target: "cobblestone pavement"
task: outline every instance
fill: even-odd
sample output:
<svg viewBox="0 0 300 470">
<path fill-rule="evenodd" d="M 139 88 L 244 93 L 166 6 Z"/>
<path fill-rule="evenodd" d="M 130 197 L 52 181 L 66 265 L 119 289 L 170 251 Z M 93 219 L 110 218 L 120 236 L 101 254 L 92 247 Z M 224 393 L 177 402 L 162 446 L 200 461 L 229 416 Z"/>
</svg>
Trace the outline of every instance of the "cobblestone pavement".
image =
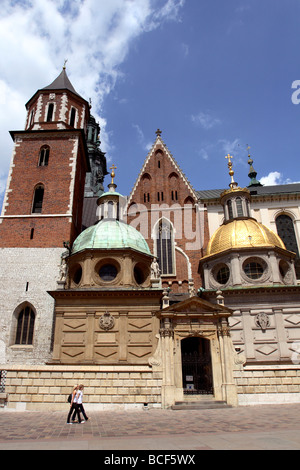
<svg viewBox="0 0 300 470">
<path fill-rule="evenodd" d="M 152 409 L 147 411 L 112 411 L 92 412 L 88 421 L 81 424 L 67 424 L 66 419 L 68 410 L 66 405 L 66 412 L 17 412 L 0 410 L 0 449 L 80 449 L 153 450 L 162 449 L 166 450 L 239 449 L 300 449 L 300 404 L 267 405 L 220 409 L 177 411 Z"/>
</svg>

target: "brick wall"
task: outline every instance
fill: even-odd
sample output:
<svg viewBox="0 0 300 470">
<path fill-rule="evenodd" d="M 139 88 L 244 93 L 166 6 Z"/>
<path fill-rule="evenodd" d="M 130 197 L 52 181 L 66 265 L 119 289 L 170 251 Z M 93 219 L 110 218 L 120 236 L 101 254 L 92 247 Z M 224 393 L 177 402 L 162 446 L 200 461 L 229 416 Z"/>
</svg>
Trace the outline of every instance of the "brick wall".
<svg viewBox="0 0 300 470">
<path fill-rule="evenodd" d="M 198 274 L 198 266 L 199 260 L 202 255 L 202 247 L 208 243 L 208 236 L 207 217 L 205 211 L 198 211 L 195 206 L 197 202 L 197 196 L 175 161 L 159 138 L 150 153 L 144 165 L 131 194 L 130 199 L 128 223 L 135 224 L 140 217 L 141 225 L 136 227 L 144 236 L 150 248 L 151 252 L 155 251 L 153 236 L 158 220 L 164 217 L 173 223 L 176 247 L 175 253 L 176 263 L 175 276 L 162 276 L 163 286 L 171 285 L 173 292 L 181 291 L 185 285 L 184 291 L 187 292 L 189 278 L 193 277 L 196 289 L 201 286 L 201 280 Z M 138 204 L 138 213 L 131 216 L 130 211 L 134 209 L 134 204 Z M 191 266 L 191 273 L 187 272 L 189 262 Z"/>
<path fill-rule="evenodd" d="M 80 233 L 81 225 L 85 175 L 86 168 L 83 151 L 80 141 L 81 134 L 75 133 L 71 135 L 62 131 L 61 133 L 54 132 L 51 136 L 38 133 L 22 135 L 22 142 L 18 142 L 15 148 L 13 165 L 11 169 L 10 179 L 3 212 L 4 217 L 17 215 L 19 218 L 4 218 L 0 226 L 1 245 L 5 247 L 22 246 L 27 247 L 62 246 L 62 242 L 68 240 L 72 241 Z M 41 214 L 32 214 L 32 206 L 35 187 L 41 183 L 44 187 L 44 196 Z M 45 166 L 38 166 L 40 148 L 44 145 L 48 145 L 50 149 L 49 165 Z M 69 214 L 70 217 L 59 218 L 55 216 Z M 33 228 L 35 233 L 31 239 Z"/>
</svg>

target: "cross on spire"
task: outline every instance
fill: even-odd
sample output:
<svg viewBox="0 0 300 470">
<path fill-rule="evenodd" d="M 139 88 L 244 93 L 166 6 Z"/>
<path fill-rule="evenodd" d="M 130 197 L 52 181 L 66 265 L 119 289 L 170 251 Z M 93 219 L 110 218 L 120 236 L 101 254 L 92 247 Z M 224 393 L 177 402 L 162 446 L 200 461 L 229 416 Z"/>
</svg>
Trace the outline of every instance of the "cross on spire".
<svg viewBox="0 0 300 470">
<path fill-rule="evenodd" d="M 237 184 L 234 180 L 233 175 L 234 177 L 234 172 L 232 168 L 232 163 L 231 159 L 233 159 L 233 155 L 232 157 L 228 152 L 228 155 L 224 157 L 228 160 L 228 162 L 229 174 L 231 178 L 231 182 L 229 186 L 232 188 L 230 189 L 232 189 L 237 186 Z"/>
<path fill-rule="evenodd" d="M 228 159 L 228 166 L 231 167 L 232 167 L 232 163 L 231 160 L 233 157 L 234 156 L 230 156 L 229 152 L 227 156 L 224 157 L 227 159 Z"/>
<path fill-rule="evenodd" d="M 114 170 L 118 168 L 113 164 L 110 168 L 112 170 L 111 175 L 112 179 L 111 184 L 114 184 L 114 180 L 115 174 Z"/>
<path fill-rule="evenodd" d="M 159 129 L 157 129 L 156 133 L 157 137 L 160 137 L 162 133 L 163 132 Z"/>
</svg>

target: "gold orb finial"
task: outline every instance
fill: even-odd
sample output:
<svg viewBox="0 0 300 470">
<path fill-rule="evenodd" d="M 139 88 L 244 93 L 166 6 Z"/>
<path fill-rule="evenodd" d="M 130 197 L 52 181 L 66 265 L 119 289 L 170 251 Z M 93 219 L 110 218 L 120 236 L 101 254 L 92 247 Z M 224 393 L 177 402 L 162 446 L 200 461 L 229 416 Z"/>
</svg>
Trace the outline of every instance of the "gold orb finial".
<svg viewBox="0 0 300 470">
<path fill-rule="evenodd" d="M 110 168 L 112 170 L 111 174 L 111 178 L 112 178 L 111 184 L 114 184 L 115 173 L 114 170 L 118 168 L 113 164 Z"/>
<path fill-rule="evenodd" d="M 228 164 L 229 174 L 231 178 L 231 183 L 229 185 L 231 189 L 232 189 L 237 186 L 237 184 L 234 180 L 233 175 L 234 177 L 234 172 L 232 168 L 232 164 L 233 165 L 231 160 L 233 159 L 233 155 L 232 157 L 228 152 L 228 155 L 224 157 L 228 160 Z"/>
</svg>

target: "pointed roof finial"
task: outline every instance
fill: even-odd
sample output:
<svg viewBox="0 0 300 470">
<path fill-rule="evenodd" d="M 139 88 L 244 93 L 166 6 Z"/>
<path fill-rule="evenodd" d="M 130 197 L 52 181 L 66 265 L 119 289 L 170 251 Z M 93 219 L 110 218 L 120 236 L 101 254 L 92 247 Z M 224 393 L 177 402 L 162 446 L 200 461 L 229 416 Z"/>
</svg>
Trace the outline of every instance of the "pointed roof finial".
<svg viewBox="0 0 300 470">
<path fill-rule="evenodd" d="M 250 179 L 251 180 L 249 185 L 248 186 L 248 187 L 255 186 L 262 186 L 262 184 L 256 179 L 257 173 L 254 169 L 253 166 L 253 160 L 250 155 L 250 147 L 248 144 L 247 148 L 248 154 L 248 163 L 250 167 L 250 169 L 248 175 Z"/>
<path fill-rule="evenodd" d="M 231 158 L 232 160 L 233 156 L 230 156 L 229 152 L 227 156 L 224 157 L 228 160 L 228 164 L 229 174 L 231 178 L 231 183 L 229 185 L 231 189 L 235 188 L 237 185 L 237 184 L 234 180 L 233 175 L 234 177 L 234 172 L 232 168 L 232 163 Z"/>
<path fill-rule="evenodd" d="M 64 62 L 63 70 L 67 69 L 66 68 L 66 65 L 68 61 L 68 59 L 65 59 Z"/>
<path fill-rule="evenodd" d="M 158 128 L 156 132 L 157 137 L 160 137 L 162 133 L 162 131 Z"/>
</svg>

